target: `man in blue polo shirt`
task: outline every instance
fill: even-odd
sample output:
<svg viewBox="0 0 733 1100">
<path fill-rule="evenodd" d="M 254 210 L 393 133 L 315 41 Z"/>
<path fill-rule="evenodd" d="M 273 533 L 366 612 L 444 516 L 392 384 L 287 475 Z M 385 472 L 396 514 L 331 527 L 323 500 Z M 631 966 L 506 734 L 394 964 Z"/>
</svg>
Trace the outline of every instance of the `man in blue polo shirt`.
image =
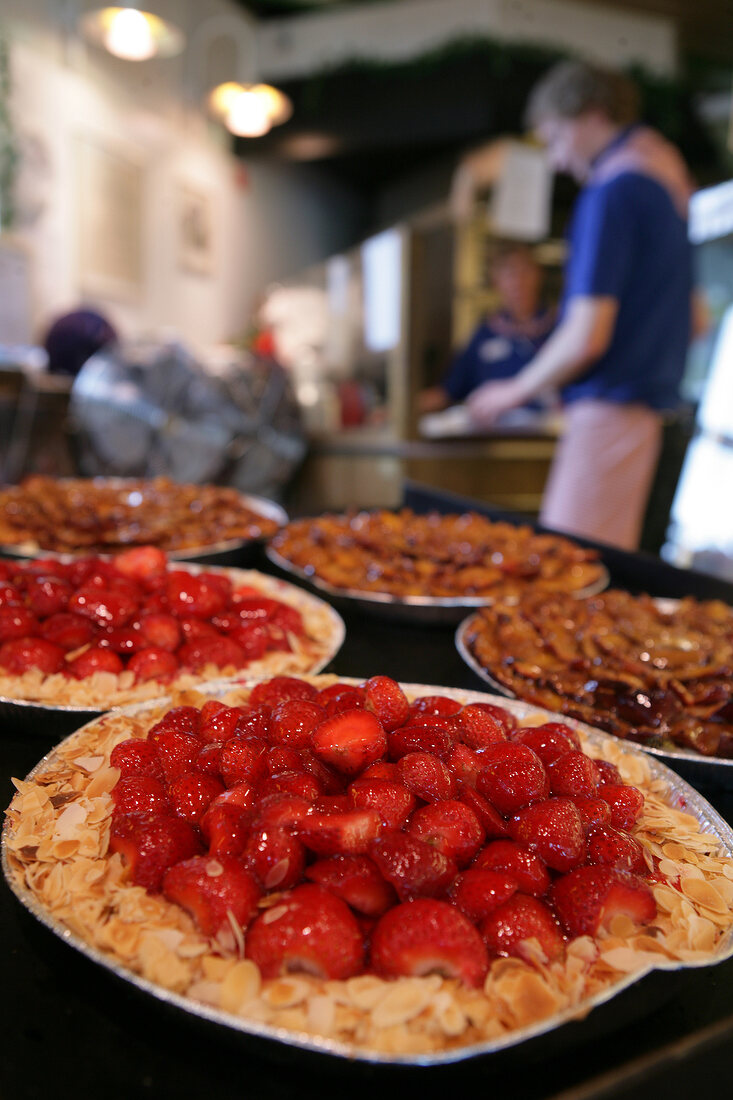
<svg viewBox="0 0 733 1100">
<path fill-rule="evenodd" d="M 555 169 L 572 173 L 584 186 L 572 216 L 561 321 L 554 333 L 530 363 L 514 379 L 484 384 L 468 400 L 476 424 L 486 424 L 550 386 L 561 386 L 567 421 L 543 498 L 542 524 L 630 549 L 636 548 L 660 449 L 664 411 L 675 408 L 691 332 L 692 258 L 685 219 L 692 185 L 679 152 L 654 131 L 637 123 L 638 104 L 635 86 L 622 75 L 578 62 L 564 62 L 550 69 L 531 94 L 528 119 L 545 142 Z"/>
</svg>

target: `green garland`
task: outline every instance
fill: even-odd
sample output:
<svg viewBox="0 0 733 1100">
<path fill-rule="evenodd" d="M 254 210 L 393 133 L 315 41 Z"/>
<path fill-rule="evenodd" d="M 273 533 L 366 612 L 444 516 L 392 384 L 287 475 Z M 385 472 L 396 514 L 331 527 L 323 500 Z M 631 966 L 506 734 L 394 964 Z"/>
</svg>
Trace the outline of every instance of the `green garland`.
<svg viewBox="0 0 733 1100">
<path fill-rule="evenodd" d="M 14 219 L 14 186 L 19 157 L 10 111 L 10 72 L 8 43 L 5 35 L 0 29 L 0 232 L 7 230 L 12 226 Z"/>
</svg>

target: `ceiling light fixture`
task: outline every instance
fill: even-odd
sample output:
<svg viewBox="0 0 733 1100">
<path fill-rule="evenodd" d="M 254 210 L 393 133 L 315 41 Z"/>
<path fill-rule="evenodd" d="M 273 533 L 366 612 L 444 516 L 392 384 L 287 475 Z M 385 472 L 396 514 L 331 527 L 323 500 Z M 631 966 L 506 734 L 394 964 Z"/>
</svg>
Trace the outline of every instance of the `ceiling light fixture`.
<svg viewBox="0 0 733 1100">
<path fill-rule="evenodd" d="M 131 7 L 107 7 L 90 12 L 83 16 L 80 23 L 82 32 L 88 40 L 119 58 L 132 61 L 142 61 L 157 57 L 170 57 L 180 53 L 186 41 L 181 30 L 169 22 L 150 12 Z"/>
<path fill-rule="evenodd" d="M 223 122 L 232 134 L 243 137 L 256 137 L 264 135 L 274 126 L 285 122 L 292 114 L 292 103 L 286 95 L 271 85 L 260 83 L 245 84 L 231 81 L 219 85 L 209 94 L 208 101 L 209 108 L 213 115 Z"/>
</svg>

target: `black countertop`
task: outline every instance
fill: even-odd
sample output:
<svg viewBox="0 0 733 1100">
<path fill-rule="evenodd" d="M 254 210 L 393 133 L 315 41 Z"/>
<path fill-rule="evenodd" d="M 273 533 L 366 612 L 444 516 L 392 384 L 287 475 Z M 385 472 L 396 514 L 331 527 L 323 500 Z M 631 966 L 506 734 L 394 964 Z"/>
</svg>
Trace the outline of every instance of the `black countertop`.
<svg viewBox="0 0 733 1100">
<path fill-rule="evenodd" d="M 0 1059 L 0 1099 L 89 1096 L 128 1100 L 138 1097 L 215 1097 L 219 1100 L 322 1097 L 346 1091 L 354 1098 L 402 1096 L 406 1088 L 461 1092 L 470 1097 L 491 1092 L 517 1100 L 581 1100 L 610 1097 L 628 1100 L 651 1096 L 676 1098 L 726 1096 L 731 1090 L 728 1080 L 733 1067 L 733 960 L 712 968 L 647 978 L 617 1002 L 531 1047 L 454 1066 L 396 1071 L 324 1061 L 210 1026 L 159 1003 L 86 960 L 27 914 L 3 883 L 0 904 L 3 1002 L 6 1010 L 6 1052 Z M 383 671 L 402 680 L 483 690 L 486 686 L 462 662 L 453 645 L 453 629 L 395 624 L 361 614 L 347 614 L 347 639 L 329 671 L 363 678 Z M 660 595 L 717 595 L 733 603 L 733 586 L 674 569 L 653 559 L 603 550 L 614 583 Z M 21 733 L 8 725 L 0 732 L 0 757 L 5 806 L 13 793 L 9 776 L 24 776 L 52 745 L 41 733 Z M 436 505 L 448 511 L 466 502 L 411 486 L 405 502 L 419 511 Z M 733 792 L 713 787 L 699 789 L 728 820 L 733 820 Z"/>
</svg>

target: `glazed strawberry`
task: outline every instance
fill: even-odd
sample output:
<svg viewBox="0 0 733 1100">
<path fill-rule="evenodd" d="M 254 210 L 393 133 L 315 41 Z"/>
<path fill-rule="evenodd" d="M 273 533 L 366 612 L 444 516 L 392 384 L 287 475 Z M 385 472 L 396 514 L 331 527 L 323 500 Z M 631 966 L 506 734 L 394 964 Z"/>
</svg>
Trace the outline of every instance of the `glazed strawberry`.
<svg viewBox="0 0 733 1100">
<path fill-rule="evenodd" d="M 18 607 L 23 605 L 23 596 L 21 592 L 15 585 L 5 582 L 0 584 L 0 607 L 14 606 Z"/>
<path fill-rule="evenodd" d="M 20 606 L 9 605 L 0 607 L 0 643 L 13 639 L 26 638 L 40 634 L 39 622 L 36 616 L 28 609 Z"/>
<path fill-rule="evenodd" d="M 363 707 L 365 700 L 365 693 L 363 687 L 356 686 L 337 681 L 319 690 L 315 699 L 316 702 L 325 707 L 328 703 L 339 698 L 346 693 L 350 693 L 359 698 Z"/>
<path fill-rule="evenodd" d="M 92 645 L 66 664 L 66 670 L 77 679 L 83 679 L 97 672 L 107 672 L 117 675 L 123 671 L 125 666 L 118 654 L 108 648 L 97 645 Z"/>
<path fill-rule="evenodd" d="M 268 740 L 270 723 L 270 708 L 266 706 L 259 706 L 243 705 L 236 708 L 239 712 L 235 733 L 246 738 L 253 738 Z"/>
<path fill-rule="evenodd" d="M 640 925 L 651 922 L 656 916 L 656 904 L 651 890 L 642 879 L 630 873 L 602 865 L 581 867 L 556 880 L 550 890 L 550 899 L 564 928 L 570 936 L 596 935 L 601 927 L 607 927 L 615 915 L 624 914 Z"/>
<path fill-rule="evenodd" d="M 465 867 L 478 852 L 484 840 L 484 832 L 475 813 L 464 803 L 454 800 L 447 800 L 425 806 L 414 813 L 406 830 L 407 834 L 432 846 L 456 863 L 458 867 Z"/>
<path fill-rule="evenodd" d="M 138 602 L 127 593 L 110 589 L 106 590 L 93 586 L 87 586 L 76 591 L 69 600 L 67 607 L 69 611 L 87 618 L 97 625 L 104 627 L 116 627 L 125 625 L 133 616 L 138 609 Z"/>
<path fill-rule="evenodd" d="M 611 819 L 611 811 L 609 805 L 601 797 L 585 798 L 572 797 L 572 800 L 579 812 L 586 833 L 593 825 L 609 824 Z"/>
<path fill-rule="evenodd" d="M 171 611 L 176 617 L 191 616 L 208 619 L 224 610 L 227 600 L 220 588 L 201 576 L 173 569 L 166 576 L 165 594 Z"/>
<path fill-rule="evenodd" d="M 325 795 L 339 795 L 343 793 L 345 784 L 345 778 L 320 760 L 309 749 L 297 749 L 295 751 L 300 762 L 300 767 L 310 774 L 319 784 Z"/>
<path fill-rule="evenodd" d="M 114 566 L 122 574 L 139 581 L 144 581 L 162 576 L 166 572 L 167 564 L 167 558 L 165 553 L 157 547 L 145 545 L 134 547 L 116 554 L 113 559 Z"/>
<path fill-rule="evenodd" d="M 402 727 L 389 734 L 387 739 L 388 753 L 391 760 L 396 761 L 407 754 L 416 752 L 429 753 L 445 760 L 450 755 L 455 739 L 448 731 L 435 725 L 422 724 Z"/>
<path fill-rule="evenodd" d="M 343 855 L 320 860 L 307 867 L 305 877 L 323 887 L 344 901 L 353 909 L 362 914 L 373 917 L 379 917 L 396 903 L 396 895 L 392 886 L 387 883 L 372 860 L 362 855 Z"/>
<path fill-rule="evenodd" d="M 266 752 L 266 760 L 268 775 L 275 777 L 289 773 L 303 773 L 307 770 L 304 767 L 298 750 L 292 747 L 275 745 L 268 748 Z"/>
<path fill-rule="evenodd" d="M 249 662 L 243 648 L 229 638 L 219 636 L 217 637 L 207 637 L 186 643 L 180 647 L 176 654 L 179 659 L 180 664 L 198 671 L 204 669 L 210 665 L 220 669 L 231 667 L 238 669 L 243 667 Z"/>
<path fill-rule="evenodd" d="M 399 771 L 395 763 L 384 761 L 378 761 L 366 768 L 359 778 L 362 779 L 386 779 L 395 782 L 399 782 Z"/>
<path fill-rule="evenodd" d="M 201 740 L 208 742 L 224 742 L 234 736 L 241 713 L 240 707 L 229 707 L 217 700 L 212 700 L 205 702 L 200 711 L 199 727 L 198 734 Z"/>
<path fill-rule="evenodd" d="M 109 845 L 110 851 L 121 853 L 128 867 L 132 882 L 152 893 L 160 890 L 165 872 L 173 865 L 198 854 L 202 849 L 193 828 L 182 819 L 162 814 L 153 813 L 144 816 L 136 815 L 115 815 L 112 822 Z"/>
<path fill-rule="evenodd" d="M 155 745 L 146 740 L 138 738 L 131 738 L 116 744 L 110 755 L 110 765 L 119 769 L 123 779 L 132 776 L 148 776 L 163 781 L 164 775 L 159 756 Z"/>
<path fill-rule="evenodd" d="M 153 727 L 148 736 L 148 740 L 155 745 L 164 771 L 166 782 L 170 783 L 179 776 L 194 769 L 194 764 L 201 748 L 201 742 L 194 735 L 175 728 L 163 728 Z"/>
<path fill-rule="evenodd" d="M 362 854 L 367 852 L 371 844 L 381 833 L 383 828 L 381 818 L 375 810 L 366 809 L 332 814 L 314 812 L 303 819 L 297 827 L 297 834 L 308 849 L 320 855 L 353 854 Z"/>
<path fill-rule="evenodd" d="M 458 875 L 449 888 L 449 898 L 473 923 L 477 924 L 516 893 L 518 889 L 517 881 L 510 876 L 499 871 L 470 869 Z"/>
<path fill-rule="evenodd" d="M 163 880 L 163 892 L 167 898 L 189 912 L 204 935 L 213 936 L 222 928 L 228 928 L 232 919 L 243 929 L 247 927 L 257 911 L 257 904 L 261 892 L 253 877 L 238 860 L 227 857 L 196 856 L 176 864 L 167 871 Z"/>
<path fill-rule="evenodd" d="M 330 795 L 324 794 L 315 799 L 311 806 L 311 812 L 315 812 L 329 814 L 341 814 L 351 812 L 355 807 L 347 795 Z"/>
<path fill-rule="evenodd" d="M 509 836 L 508 824 L 487 800 L 471 787 L 465 784 L 459 783 L 457 794 L 458 800 L 466 804 L 475 814 L 484 832 L 487 839 L 500 838 Z"/>
<path fill-rule="evenodd" d="M 209 854 L 214 857 L 240 857 L 250 834 L 251 812 L 233 803 L 212 803 L 201 818 L 200 827 L 208 846 Z"/>
<path fill-rule="evenodd" d="M 573 797 L 594 797 L 600 778 L 594 761 L 582 752 L 575 750 L 561 755 L 547 765 L 547 771 L 550 781 L 550 790 L 553 795 Z"/>
<path fill-rule="evenodd" d="M 600 759 L 595 759 L 595 764 L 599 774 L 600 782 L 604 783 L 619 784 L 623 783 L 621 775 L 617 767 L 608 761 Z"/>
<path fill-rule="evenodd" d="M 482 755 L 483 768 L 478 776 L 477 790 L 485 796 L 500 813 L 510 815 L 524 807 L 547 798 L 549 791 L 549 782 L 545 768 L 540 759 L 529 747 L 510 742 L 491 745 Z"/>
<path fill-rule="evenodd" d="M 182 641 L 182 634 L 180 626 L 173 616 L 165 613 L 148 612 L 141 615 L 138 621 L 139 630 L 145 644 L 172 652 L 176 650 Z"/>
<path fill-rule="evenodd" d="M 46 674 L 50 674 L 60 671 L 64 666 L 64 649 L 42 638 L 27 637 L 6 641 L 0 648 L 0 666 L 10 673 L 16 675 L 21 675 L 30 669 L 37 669 Z"/>
<path fill-rule="evenodd" d="M 175 655 L 164 649 L 152 647 L 142 648 L 130 658 L 127 664 L 127 669 L 134 674 L 137 684 L 151 680 L 158 680 L 164 683 L 168 681 L 177 674 L 180 665 Z"/>
<path fill-rule="evenodd" d="M 202 641 L 206 639 L 219 639 L 224 635 L 210 623 L 194 617 L 181 615 L 177 620 L 184 644 Z M 154 606 L 149 600 L 145 610 L 160 612 L 167 611 L 167 604 L 163 601 Z"/>
<path fill-rule="evenodd" d="M 601 783 L 597 790 L 597 795 L 609 804 L 611 812 L 611 823 L 615 828 L 629 831 L 641 815 L 644 805 L 644 796 L 637 788 L 624 784 Z"/>
<path fill-rule="evenodd" d="M 397 906 L 382 916 L 373 932 L 371 944 L 371 963 L 375 972 L 385 978 L 418 977 L 437 972 L 444 977 L 461 981 L 469 987 L 480 987 L 488 970 L 488 958 L 486 949 L 476 929 L 464 915 L 448 903 L 420 897 Z"/>
<path fill-rule="evenodd" d="M 260 790 L 263 798 L 276 794 L 285 794 L 294 795 L 306 799 L 312 803 L 323 794 L 322 787 L 313 776 L 304 772 L 289 772 L 266 779 L 262 784 Z"/>
<path fill-rule="evenodd" d="M 459 782 L 472 788 L 476 787 L 479 772 L 482 766 L 480 755 L 461 743 L 456 743 L 452 748 L 445 760 L 446 765 Z"/>
<path fill-rule="evenodd" d="M 410 707 L 410 722 L 414 721 L 420 715 L 443 718 L 455 715 L 462 709 L 462 704 L 455 700 L 448 697 L 437 695 L 427 695 L 414 700 Z"/>
<path fill-rule="evenodd" d="M 234 592 L 232 602 L 235 614 L 241 623 L 246 621 L 263 623 L 272 619 L 278 607 L 278 602 L 272 598 L 256 593 L 246 595 L 242 594 L 242 589 Z"/>
<path fill-rule="evenodd" d="M 155 740 L 159 734 L 166 730 L 174 730 L 194 735 L 198 733 L 200 721 L 200 712 L 196 707 L 189 705 L 171 707 L 161 720 L 152 727 L 148 735 L 148 740 Z"/>
<path fill-rule="evenodd" d="M 119 779 L 112 791 L 112 796 L 116 815 L 141 814 L 167 814 L 170 808 L 166 790 L 162 782 L 151 776 L 142 775 Z"/>
<path fill-rule="evenodd" d="M 471 866 L 475 869 L 486 869 L 500 871 L 514 878 L 521 892 L 539 897 L 543 896 L 549 888 L 550 880 L 545 864 L 537 854 L 510 840 L 496 840 L 480 851 Z"/>
<path fill-rule="evenodd" d="M 314 702 L 297 700 L 284 700 L 273 708 L 270 721 L 269 736 L 271 743 L 296 747 L 307 747 L 311 740 L 311 734 L 326 718 L 325 709 Z"/>
<path fill-rule="evenodd" d="M 99 641 L 121 655 L 130 655 L 146 645 L 139 631 L 133 623 L 127 626 L 106 629 L 99 637 Z"/>
<path fill-rule="evenodd" d="M 579 740 L 574 730 L 562 723 L 546 723 L 540 726 L 519 729 L 513 736 L 513 740 L 530 748 L 538 755 L 543 762 L 547 765 L 565 753 L 579 749 Z"/>
<path fill-rule="evenodd" d="M 357 775 L 369 765 L 384 755 L 387 747 L 387 740 L 384 730 L 379 721 L 370 711 L 360 709 L 343 712 L 322 722 L 314 731 L 311 738 L 311 748 L 317 757 L 346 775 Z"/>
<path fill-rule="evenodd" d="M 376 811 L 386 828 L 393 830 L 401 829 L 417 806 L 417 798 L 401 783 L 387 779 L 358 778 L 347 788 L 351 805 L 358 809 L 372 809 Z"/>
<path fill-rule="evenodd" d="M 647 874 L 648 870 L 642 846 L 633 837 L 608 825 L 601 824 L 594 827 L 589 832 L 587 842 L 587 863 L 592 864 L 603 864 L 619 870 L 629 871 L 641 875 Z"/>
<path fill-rule="evenodd" d="M 266 742 L 256 738 L 248 738 L 238 735 L 225 742 L 219 756 L 219 770 L 226 787 L 244 781 L 256 785 L 268 775 Z"/>
<path fill-rule="evenodd" d="M 410 709 L 410 704 L 400 685 L 394 680 L 385 676 L 374 676 L 367 680 L 363 686 L 365 697 L 365 706 L 377 716 L 382 726 L 388 733 L 406 723 Z"/>
<path fill-rule="evenodd" d="M 526 943 L 530 940 L 537 940 L 547 960 L 551 961 L 563 953 L 564 945 L 562 932 L 550 909 L 534 896 L 517 893 L 487 916 L 480 925 L 480 930 L 491 957 L 504 956 L 525 958 L 531 961 L 535 958 L 531 946 Z"/>
<path fill-rule="evenodd" d="M 296 885 L 302 878 L 305 865 L 305 850 L 302 843 L 289 832 L 282 828 L 256 828 L 250 833 L 243 850 L 242 857 L 245 864 L 265 890 L 278 890 L 289 889 Z"/>
<path fill-rule="evenodd" d="M 418 797 L 428 802 L 436 802 L 453 797 L 456 788 L 455 779 L 444 763 L 431 753 L 413 752 L 402 757 L 397 764 L 401 782 Z"/>
<path fill-rule="evenodd" d="M 293 971 L 303 971 L 329 980 L 344 980 L 362 972 L 364 960 L 364 944 L 359 924 L 346 903 L 317 885 L 305 884 L 285 895 L 272 910 L 267 910 L 256 919 L 246 937 L 245 955 L 256 963 L 263 977 L 268 980 Z"/>
<path fill-rule="evenodd" d="M 242 782 L 225 790 L 215 796 L 211 804 L 210 809 L 220 805 L 236 806 L 241 809 L 254 812 L 258 809 L 259 801 L 259 794 L 258 789 L 245 782 Z"/>
<path fill-rule="evenodd" d="M 481 704 L 468 704 L 458 713 L 457 718 L 460 739 L 465 745 L 474 750 L 483 749 L 500 742 L 506 741 L 507 737 L 504 726 L 491 712 L 486 710 Z"/>
<path fill-rule="evenodd" d="M 581 817 L 572 801 L 566 798 L 551 798 L 523 809 L 511 819 L 509 825 L 510 833 L 513 839 L 538 854 L 546 865 L 555 870 L 564 872 L 579 865 L 585 858 L 585 836 Z"/>
<path fill-rule="evenodd" d="M 294 677 L 284 676 L 278 676 L 254 686 L 250 694 L 249 702 L 251 706 L 267 705 L 272 707 L 288 699 L 303 699 L 314 702 L 318 693 L 316 688 L 304 681 Z"/>
<path fill-rule="evenodd" d="M 296 795 L 282 794 L 277 794 L 259 799 L 255 824 L 259 828 L 282 828 L 292 830 L 310 812 L 312 803 L 305 799 Z"/>
<path fill-rule="evenodd" d="M 323 693 L 319 693 L 317 702 L 325 707 L 326 715 L 332 717 L 345 711 L 364 708 L 364 695 L 362 689 L 352 688 L 347 688 L 328 698 L 320 698 Z"/>
<path fill-rule="evenodd" d="M 225 631 L 230 639 L 242 648 L 246 656 L 248 662 L 259 660 L 271 649 L 278 648 L 273 642 L 271 634 L 267 625 L 259 625 L 255 623 L 243 625 L 237 621 L 227 629 L 226 622 L 221 622 L 222 617 L 218 617 L 216 623 L 218 628 Z"/>
<path fill-rule="evenodd" d="M 87 619 L 69 612 L 61 612 L 50 617 L 40 624 L 38 633 L 42 637 L 65 650 L 69 651 L 77 649 L 91 642 L 95 632 L 92 623 Z"/>
<path fill-rule="evenodd" d="M 65 611 L 73 591 L 71 587 L 66 581 L 50 576 L 38 576 L 30 579 L 25 589 L 25 602 L 30 611 L 40 618 L 46 618 L 54 614 Z"/>
<path fill-rule="evenodd" d="M 454 862 L 431 846 L 399 832 L 388 832 L 379 837 L 370 847 L 369 854 L 386 880 L 392 884 L 401 900 L 407 900 L 418 896 L 439 897 L 445 894 L 458 869 Z"/>
<path fill-rule="evenodd" d="M 188 821 L 193 825 L 198 825 L 213 799 L 224 791 L 223 785 L 215 778 L 196 771 L 191 771 L 180 775 L 170 783 L 168 790 L 169 801 L 174 814 Z"/>
<path fill-rule="evenodd" d="M 469 705 L 485 712 L 490 715 L 497 724 L 501 727 L 507 738 L 510 738 L 518 726 L 517 718 L 503 707 L 495 704 L 481 702 Z"/>
</svg>

